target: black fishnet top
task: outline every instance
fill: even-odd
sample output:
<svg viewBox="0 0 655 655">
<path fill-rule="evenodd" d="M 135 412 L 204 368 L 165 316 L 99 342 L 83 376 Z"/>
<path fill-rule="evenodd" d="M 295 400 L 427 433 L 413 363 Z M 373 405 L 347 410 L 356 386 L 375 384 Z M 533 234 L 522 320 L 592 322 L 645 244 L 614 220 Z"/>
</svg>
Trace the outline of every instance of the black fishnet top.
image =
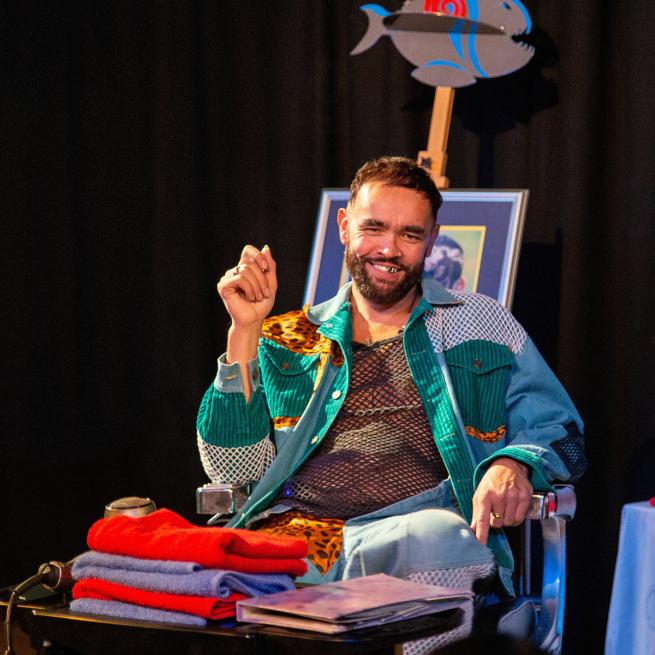
<svg viewBox="0 0 655 655">
<path fill-rule="evenodd" d="M 277 501 L 315 516 L 347 519 L 373 511 L 438 485 L 448 475 L 436 446 L 418 393 L 411 376 L 403 349 L 402 334 L 369 346 L 354 343 L 352 376 L 347 398 L 333 424 L 315 452 L 282 488 Z"/>
</svg>

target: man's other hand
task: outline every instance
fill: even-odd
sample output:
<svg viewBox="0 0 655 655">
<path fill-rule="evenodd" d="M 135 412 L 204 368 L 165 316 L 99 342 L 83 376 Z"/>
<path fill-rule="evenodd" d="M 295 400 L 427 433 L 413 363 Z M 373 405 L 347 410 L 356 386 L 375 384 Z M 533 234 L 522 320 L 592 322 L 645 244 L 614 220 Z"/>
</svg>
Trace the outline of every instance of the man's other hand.
<svg viewBox="0 0 655 655">
<path fill-rule="evenodd" d="M 258 327 L 271 311 L 274 304 L 277 287 L 276 264 L 267 245 L 261 251 L 251 245 L 246 245 L 243 250 L 238 264 L 227 271 L 219 281 L 217 285 L 218 292 L 232 320 L 233 325 L 236 329 Z"/>
<path fill-rule="evenodd" d="M 490 527 L 495 528 L 518 525 L 523 522 L 528 511 L 533 489 L 528 479 L 528 471 L 526 466 L 515 460 L 508 458 L 497 458 L 489 467 L 479 484 L 473 497 L 473 513 L 471 527 L 480 542 L 486 546 Z"/>
</svg>

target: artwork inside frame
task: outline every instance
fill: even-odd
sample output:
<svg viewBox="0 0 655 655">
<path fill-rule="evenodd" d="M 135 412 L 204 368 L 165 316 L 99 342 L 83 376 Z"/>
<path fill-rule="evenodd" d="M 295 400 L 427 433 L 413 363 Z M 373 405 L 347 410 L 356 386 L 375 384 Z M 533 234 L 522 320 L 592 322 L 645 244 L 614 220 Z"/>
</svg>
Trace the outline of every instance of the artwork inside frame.
<svg viewBox="0 0 655 655">
<path fill-rule="evenodd" d="M 439 213 L 440 234 L 432 250 L 426 257 L 424 276 L 434 277 L 447 288 L 457 291 L 475 291 L 492 297 L 506 307 L 511 308 L 528 196 L 528 189 L 482 190 L 453 190 L 441 190 L 444 201 Z M 349 280 L 344 258 L 344 248 L 339 239 L 336 217 L 339 208 L 346 206 L 349 196 L 348 189 L 322 189 L 308 274 L 306 282 L 303 304 L 315 305 L 333 296 L 341 285 Z"/>
</svg>

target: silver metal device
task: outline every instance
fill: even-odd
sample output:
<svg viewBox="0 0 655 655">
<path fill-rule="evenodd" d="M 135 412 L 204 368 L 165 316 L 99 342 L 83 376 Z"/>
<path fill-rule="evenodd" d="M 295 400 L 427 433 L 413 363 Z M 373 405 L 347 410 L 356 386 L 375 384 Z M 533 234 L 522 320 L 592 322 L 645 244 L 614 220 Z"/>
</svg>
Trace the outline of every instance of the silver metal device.
<svg viewBox="0 0 655 655">
<path fill-rule="evenodd" d="M 248 498 L 252 490 L 252 482 L 245 482 L 241 483 L 208 483 L 196 489 L 196 510 L 198 514 L 213 515 L 208 524 L 224 521 L 231 515 L 239 511 Z"/>
<path fill-rule="evenodd" d="M 526 518 L 529 520 L 542 520 L 554 517 L 558 517 L 567 520 L 571 520 L 575 514 L 576 508 L 576 498 L 575 493 L 570 485 L 556 485 L 556 492 L 538 492 L 533 494 L 531 500 Z"/>
<path fill-rule="evenodd" d="M 112 501 L 105 506 L 104 517 L 107 518 L 121 514 L 133 517 L 139 517 L 150 513 L 156 510 L 156 505 L 150 498 L 144 497 L 133 496 L 129 497 L 125 497 Z"/>
</svg>

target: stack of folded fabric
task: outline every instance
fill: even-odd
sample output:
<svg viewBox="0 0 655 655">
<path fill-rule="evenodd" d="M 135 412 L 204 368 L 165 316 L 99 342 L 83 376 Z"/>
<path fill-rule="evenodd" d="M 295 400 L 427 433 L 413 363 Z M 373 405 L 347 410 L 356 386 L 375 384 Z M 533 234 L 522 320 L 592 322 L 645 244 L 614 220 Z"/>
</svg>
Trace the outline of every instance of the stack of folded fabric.
<svg viewBox="0 0 655 655">
<path fill-rule="evenodd" d="M 91 551 L 78 557 L 72 567 L 75 581 L 71 611 L 204 626 L 207 619 L 216 620 L 234 617 L 237 600 L 295 588 L 292 577 L 306 573 L 307 546 L 304 540 L 263 534 L 240 529 L 195 526 L 168 509 L 160 509 L 148 515 L 136 518 L 120 515 L 97 521 L 90 529 L 87 540 Z"/>
</svg>

